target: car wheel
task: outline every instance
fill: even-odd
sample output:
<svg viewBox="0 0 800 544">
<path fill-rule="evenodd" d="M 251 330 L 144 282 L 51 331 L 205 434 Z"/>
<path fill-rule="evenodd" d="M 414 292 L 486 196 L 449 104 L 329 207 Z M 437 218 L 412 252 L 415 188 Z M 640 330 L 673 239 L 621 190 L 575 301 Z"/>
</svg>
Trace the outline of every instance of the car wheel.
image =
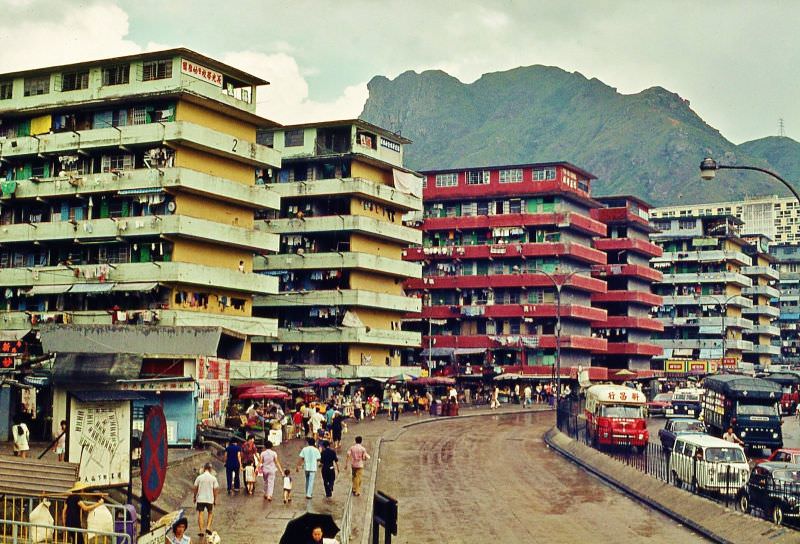
<svg viewBox="0 0 800 544">
<path fill-rule="evenodd" d="M 742 493 L 739 498 L 738 504 L 741 511 L 749 514 L 751 510 L 751 507 L 748 495 L 746 493 Z"/>
<path fill-rule="evenodd" d="M 682 480 L 679 477 L 676 471 L 672 470 L 672 476 L 673 484 L 677 487 L 681 488 L 683 484 Z"/>
<path fill-rule="evenodd" d="M 781 505 L 777 504 L 772 507 L 772 521 L 777 525 L 782 525 L 783 521 L 783 515 L 784 517 L 783 511 Z"/>
</svg>

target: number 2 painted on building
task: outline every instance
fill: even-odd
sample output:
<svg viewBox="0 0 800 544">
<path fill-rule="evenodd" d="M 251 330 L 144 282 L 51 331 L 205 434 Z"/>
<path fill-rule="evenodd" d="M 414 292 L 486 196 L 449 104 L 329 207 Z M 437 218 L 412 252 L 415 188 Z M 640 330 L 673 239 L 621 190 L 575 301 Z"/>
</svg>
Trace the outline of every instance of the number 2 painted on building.
<svg viewBox="0 0 800 544">
<path fill-rule="evenodd" d="M 238 144 L 238 139 L 236 139 L 234 138 L 233 142 L 232 152 L 235 152 Z"/>
</svg>

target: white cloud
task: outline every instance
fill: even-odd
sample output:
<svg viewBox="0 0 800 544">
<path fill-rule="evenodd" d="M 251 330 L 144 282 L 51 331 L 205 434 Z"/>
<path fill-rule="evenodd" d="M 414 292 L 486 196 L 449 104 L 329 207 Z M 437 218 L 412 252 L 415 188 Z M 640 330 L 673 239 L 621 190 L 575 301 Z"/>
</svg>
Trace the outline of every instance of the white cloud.
<svg viewBox="0 0 800 544">
<path fill-rule="evenodd" d="M 283 52 L 268 54 L 251 51 L 242 51 L 225 54 L 222 61 L 258 76 L 270 82 L 269 86 L 260 88 L 257 100 L 257 110 L 260 115 L 284 124 L 289 124 L 327 120 L 353 118 L 359 115 L 368 96 L 366 82 L 346 87 L 338 98 L 329 102 L 314 101 L 309 99 L 309 86 L 295 58 Z"/>
<path fill-rule="evenodd" d="M 66 2 L 42 2 L 18 0 L 5 0 L 7 9 L 24 8 L 19 16 L 0 17 L 0 38 L 4 44 L 15 44 L 11 47 L 0 48 L 0 73 L 23 69 L 131 54 L 141 51 L 141 47 L 132 41 L 125 39 L 129 31 L 128 14 L 116 5 L 100 2 L 82 6 L 78 9 Z M 46 11 L 47 17 L 25 16 L 25 11 L 32 15 Z"/>
</svg>

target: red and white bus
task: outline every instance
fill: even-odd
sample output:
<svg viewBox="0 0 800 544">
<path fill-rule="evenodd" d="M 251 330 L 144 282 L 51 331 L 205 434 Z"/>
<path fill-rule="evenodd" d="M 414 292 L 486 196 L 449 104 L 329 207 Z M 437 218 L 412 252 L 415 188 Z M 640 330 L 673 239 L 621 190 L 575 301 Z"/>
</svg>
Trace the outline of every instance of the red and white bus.
<svg viewBox="0 0 800 544">
<path fill-rule="evenodd" d="M 585 414 L 589 436 L 593 446 L 626 446 L 638 448 L 645 446 L 649 440 L 649 434 L 646 424 L 645 413 L 646 396 L 642 392 L 635 389 L 619 385 L 595 385 L 588 388 L 586 393 Z"/>
</svg>

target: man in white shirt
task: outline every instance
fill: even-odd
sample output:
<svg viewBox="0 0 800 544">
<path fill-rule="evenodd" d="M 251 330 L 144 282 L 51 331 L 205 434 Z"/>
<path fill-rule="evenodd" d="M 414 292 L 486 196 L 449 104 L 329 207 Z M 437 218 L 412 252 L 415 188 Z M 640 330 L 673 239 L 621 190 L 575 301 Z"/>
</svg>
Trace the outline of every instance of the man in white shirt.
<svg viewBox="0 0 800 544">
<path fill-rule="evenodd" d="M 524 407 L 530 406 L 532 403 L 532 389 L 530 385 L 529 384 L 524 387 L 523 394 L 524 399 L 523 406 Z"/>
<path fill-rule="evenodd" d="M 316 438 L 319 430 L 325 420 L 325 416 L 315 409 L 313 409 L 310 415 L 309 420 L 309 425 L 311 429 L 312 435 Z"/>
<path fill-rule="evenodd" d="M 211 534 L 212 530 L 213 511 L 213 507 L 216 503 L 219 485 L 216 476 L 211 473 L 212 467 L 211 463 L 206 463 L 204 467 L 204 472 L 195 479 L 194 486 L 194 498 L 198 515 L 198 520 L 199 536 L 206 534 Z M 207 524 L 203 521 L 203 510 L 207 511 Z"/>
<path fill-rule="evenodd" d="M 402 397 L 400 393 L 395 389 L 391 395 L 391 421 L 398 421 L 399 419 L 400 406 L 402 401 Z"/>
</svg>

